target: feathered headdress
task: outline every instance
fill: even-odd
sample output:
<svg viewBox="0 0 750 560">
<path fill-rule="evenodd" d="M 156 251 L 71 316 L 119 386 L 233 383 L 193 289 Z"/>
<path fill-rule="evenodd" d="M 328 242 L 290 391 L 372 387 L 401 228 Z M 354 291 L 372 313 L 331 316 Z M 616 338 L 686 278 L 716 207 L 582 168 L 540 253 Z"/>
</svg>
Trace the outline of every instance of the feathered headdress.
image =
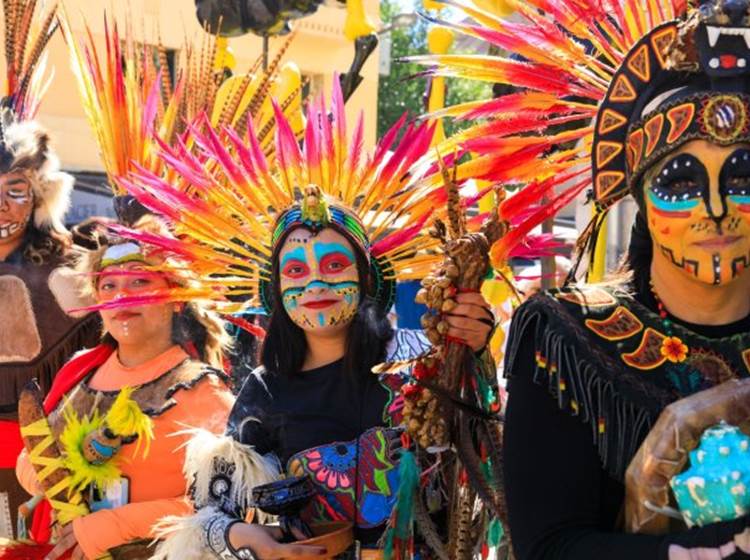
<svg viewBox="0 0 750 560">
<path fill-rule="evenodd" d="M 686 53 L 685 47 L 677 48 L 677 18 L 686 12 L 686 0 L 511 0 L 507 3 L 521 16 L 508 21 L 481 9 L 468 0 L 449 0 L 444 3 L 462 11 L 469 19 L 462 23 L 438 22 L 486 42 L 506 55 L 443 55 L 411 58 L 430 67 L 427 74 L 475 79 L 512 86 L 514 91 L 491 100 L 474 101 L 448 108 L 433 116 L 449 116 L 478 122 L 446 142 L 474 154 L 474 158 L 463 165 L 458 175 L 527 186 L 504 203 L 516 209 L 536 205 L 537 212 L 550 217 L 581 190 L 591 187 L 597 215 L 579 242 L 582 251 L 591 251 L 607 209 L 628 193 L 627 162 L 631 151 L 624 137 L 635 117 L 633 101 L 649 96 L 655 85 L 678 79 L 680 68 L 667 55 L 671 48 Z M 506 238 L 494 247 L 495 258 L 502 259 L 514 240 Z M 516 228 L 516 235 L 527 233 Z"/>
<path fill-rule="evenodd" d="M 368 257 L 372 273 L 372 294 L 385 309 L 394 303 L 395 278 L 421 278 L 438 257 L 425 250 L 435 243 L 420 232 L 444 194 L 425 182 L 412 166 L 428 151 L 434 128 L 426 124 L 406 126 L 402 118 L 385 136 L 371 155 L 364 153 L 362 119 L 348 135 L 343 98 L 336 79 L 329 113 L 322 99 L 309 105 L 302 149 L 279 105 L 274 103 L 276 125 L 274 160 L 266 156 L 250 120 L 244 137 L 228 126 L 212 127 L 206 115 L 194 122 L 172 148 L 162 141 L 157 156 L 165 163 L 165 174 L 142 168 L 117 180 L 147 208 L 166 217 L 173 227 L 178 240 L 136 232 L 119 232 L 169 253 L 199 276 L 199 285 L 189 290 L 174 290 L 153 298 L 212 302 L 223 312 L 237 311 L 251 303 L 271 309 L 268 286 L 274 249 L 285 233 L 300 225 L 313 228 L 332 227 L 344 235 Z M 116 305 L 128 305 L 122 299 Z"/>
<path fill-rule="evenodd" d="M 59 232 L 64 231 L 63 217 L 68 209 L 74 178 L 60 171 L 60 163 L 50 146 L 50 138 L 46 131 L 34 120 L 42 98 L 49 84 L 46 74 L 46 56 L 45 49 L 56 28 L 56 5 L 43 14 L 37 10 L 37 2 L 32 0 L 8 0 L 3 3 L 5 41 L 6 81 L 0 108 L 0 174 L 18 171 L 31 172 L 30 180 L 34 197 L 34 210 L 33 217 L 35 226 L 42 229 L 50 228 Z"/>
<path fill-rule="evenodd" d="M 256 62 L 247 74 L 224 80 L 224 70 L 214 65 L 218 49 L 216 36 L 205 33 L 199 43 L 186 42 L 175 62 L 174 79 L 170 71 L 166 49 L 160 41 L 154 46 L 135 39 L 131 24 L 126 24 L 123 36 L 118 25 L 105 15 L 104 28 L 106 50 L 102 53 L 96 46 L 92 33 L 87 25 L 85 37 L 79 41 L 72 35 L 67 17 L 62 17 L 63 29 L 69 48 L 71 62 L 89 123 L 95 134 L 111 187 L 116 195 L 124 195 L 125 190 L 118 180 L 139 167 L 160 174 L 167 171 L 158 154 L 160 142 L 171 145 L 184 133 L 187 125 L 203 113 L 210 115 L 212 126 L 231 125 L 244 134 L 250 121 L 259 133 L 259 142 L 268 150 L 271 142 L 274 119 L 269 94 L 286 91 L 281 103 L 295 125 L 296 134 L 301 133 L 301 85 L 298 71 L 294 65 L 281 67 L 280 63 L 291 39 L 287 41 L 265 71 L 260 71 L 261 59 Z"/>
</svg>

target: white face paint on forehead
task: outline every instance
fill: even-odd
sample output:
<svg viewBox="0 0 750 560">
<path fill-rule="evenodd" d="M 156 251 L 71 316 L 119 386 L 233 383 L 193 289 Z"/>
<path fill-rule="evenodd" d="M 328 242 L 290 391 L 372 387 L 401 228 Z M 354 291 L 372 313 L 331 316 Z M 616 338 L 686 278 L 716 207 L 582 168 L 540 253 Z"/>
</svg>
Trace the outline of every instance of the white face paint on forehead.
<svg viewBox="0 0 750 560">
<path fill-rule="evenodd" d="M 281 298 L 285 310 L 294 323 L 306 331 L 335 330 L 348 325 L 356 314 L 360 299 L 359 279 L 355 251 L 350 243 L 344 236 L 332 229 L 327 228 L 314 235 L 310 230 L 300 228 L 291 232 L 279 252 L 279 270 Z"/>
</svg>

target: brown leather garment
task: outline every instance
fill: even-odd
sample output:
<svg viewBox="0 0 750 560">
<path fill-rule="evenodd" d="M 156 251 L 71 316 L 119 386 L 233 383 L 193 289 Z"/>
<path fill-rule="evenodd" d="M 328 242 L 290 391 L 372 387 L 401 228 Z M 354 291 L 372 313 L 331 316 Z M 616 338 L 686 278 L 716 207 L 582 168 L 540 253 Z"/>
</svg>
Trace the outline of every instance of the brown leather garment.
<svg viewBox="0 0 750 560">
<path fill-rule="evenodd" d="M 0 327 L 0 332 L 9 331 L 3 335 L 4 342 L 0 345 L 0 419 L 15 420 L 18 398 L 25 385 L 32 379 L 37 379 L 44 395 L 48 391 L 56 373 L 75 352 L 96 345 L 101 337 L 98 314 L 91 314 L 82 319 L 71 317 L 61 308 L 49 286 L 49 276 L 56 268 L 55 264 L 17 264 L 0 262 L 0 281 L 3 287 L 0 291 L 0 320 L 6 328 Z"/>
</svg>

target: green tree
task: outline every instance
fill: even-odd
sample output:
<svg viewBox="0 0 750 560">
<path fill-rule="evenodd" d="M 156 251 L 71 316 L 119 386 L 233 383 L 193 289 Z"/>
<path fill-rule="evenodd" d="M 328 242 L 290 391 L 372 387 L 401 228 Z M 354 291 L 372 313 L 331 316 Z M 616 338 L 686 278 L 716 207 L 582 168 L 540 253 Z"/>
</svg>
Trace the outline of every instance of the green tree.
<svg viewBox="0 0 750 560">
<path fill-rule="evenodd" d="M 415 25 L 405 28 L 396 28 L 391 31 L 391 70 L 389 76 L 380 76 L 378 96 L 378 138 L 382 136 L 406 111 L 412 118 L 424 114 L 426 110 L 426 94 L 427 78 L 417 75 L 425 70 L 423 66 L 407 62 L 399 62 L 400 57 L 427 54 L 427 33 L 430 24 L 420 17 Z M 491 95 L 491 84 L 469 80 L 448 78 L 446 82 L 446 102 L 447 106 L 478 99 L 489 99 Z M 404 10 L 395 0 L 385 0 L 380 3 L 382 21 L 384 26 L 389 25 L 393 17 Z M 450 135 L 459 128 L 465 128 L 470 123 L 455 123 L 446 118 L 444 123 L 446 134 Z"/>
</svg>

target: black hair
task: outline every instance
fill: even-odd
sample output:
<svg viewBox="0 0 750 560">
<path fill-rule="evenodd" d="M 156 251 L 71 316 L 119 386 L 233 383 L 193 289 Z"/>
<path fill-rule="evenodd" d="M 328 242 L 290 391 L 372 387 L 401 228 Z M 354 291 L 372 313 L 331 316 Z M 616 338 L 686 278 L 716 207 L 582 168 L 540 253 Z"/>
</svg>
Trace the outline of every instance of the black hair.
<svg viewBox="0 0 750 560">
<path fill-rule="evenodd" d="M 356 256 L 356 264 L 359 277 L 360 299 L 356 314 L 348 329 L 346 347 L 343 363 L 344 371 L 356 374 L 368 374 L 373 366 L 384 360 L 387 344 L 393 336 L 393 330 L 387 317 L 387 313 L 377 301 L 369 295 L 371 278 L 368 260 L 356 243 L 352 243 Z M 279 251 L 289 233 L 300 228 L 293 228 L 278 240 L 272 257 L 271 286 L 271 298 L 272 310 L 261 352 L 261 362 L 267 371 L 288 375 L 296 374 L 301 371 L 307 351 L 307 344 L 303 329 L 293 322 L 283 307 L 280 290 Z M 349 239 L 348 235 L 337 228 L 331 228 L 343 235 Z"/>
<path fill-rule="evenodd" d="M 653 258 L 653 244 L 644 213 L 646 210 L 639 206 L 631 232 L 631 236 L 625 263 L 632 275 L 632 284 L 637 293 L 648 293 L 650 288 L 650 271 Z"/>
<path fill-rule="evenodd" d="M 40 229 L 33 223 L 33 214 L 27 225 L 22 244 L 23 249 L 22 257 L 27 262 L 39 265 L 53 262 L 63 256 L 65 249 L 65 242 L 63 236 L 50 231 Z"/>
</svg>

